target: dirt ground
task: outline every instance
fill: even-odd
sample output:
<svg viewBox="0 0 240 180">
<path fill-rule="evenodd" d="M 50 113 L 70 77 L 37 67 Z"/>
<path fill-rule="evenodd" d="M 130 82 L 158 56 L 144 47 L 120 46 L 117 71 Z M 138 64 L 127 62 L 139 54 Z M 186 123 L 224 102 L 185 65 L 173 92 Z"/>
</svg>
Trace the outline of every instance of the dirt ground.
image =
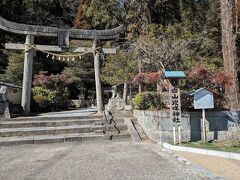
<svg viewBox="0 0 240 180">
<path fill-rule="evenodd" d="M 234 180 L 239 180 L 240 178 L 240 161 L 217 157 L 204 155 L 197 154 L 184 152 L 179 152 L 175 151 L 174 153 L 177 155 L 182 157 L 188 160 L 205 168 L 212 172 L 217 176 L 221 177 L 225 179 Z"/>
</svg>

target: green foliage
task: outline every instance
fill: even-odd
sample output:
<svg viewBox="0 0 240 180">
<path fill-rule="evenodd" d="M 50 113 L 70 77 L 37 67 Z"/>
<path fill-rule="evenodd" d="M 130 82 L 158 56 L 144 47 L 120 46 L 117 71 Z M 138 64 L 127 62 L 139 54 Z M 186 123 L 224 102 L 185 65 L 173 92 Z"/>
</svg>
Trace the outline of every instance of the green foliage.
<svg viewBox="0 0 240 180">
<path fill-rule="evenodd" d="M 189 111 L 193 110 L 193 97 L 189 95 L 189 92 L 187 91 L 181 91 L 181 96 L 180 94 L 181 98 L 181 110 L 184 111 Z"/>
<path fill-rule="evenodd" d="M 10 20 L 13 20 L 18 19 L 20 14 L 22 14 L 23 6 L 22 0 L 10 0 L 12 1 L 6 0 L 1 0 L 0 3 L 0 15 L 4 17 L 6 17 Z"/>
<path fill-rule="evenodd" d="M 121 8 L 120 2 L 116 0 L 92 0 L 91 3 L 90 7 L 87 10 L 87 18 L 90 18 L 92 22 L 94 29 L 109 29 L 117 26 L 123 22 L 123 17 L 121 16 L 125 13 L 122 13 Z"/>
<path fill-rule="evenodd" d="M 77 61 L 68 63 L 68 67 L 65 67 L 64 71 L 63 72 L 65 75 L 69 85 L 68 87 L 70 87 L 71 95 L 72 98 L 77 99 L 80 94 L 82 95 L 83 94 L 85 99 L 86 99 L 88 95 L 88 90 L 89 92 L 90 88 L 94 87 L 95 82 L 95 78 L 93 61 L 92 56 L 86 56 L 81 59 Z"/>
<path fill-rule="evenodd" d="M 223 66 L 221 47 L 220 14 L 219 9 L 219 0 L 155 0 L 67 0 L 69 1 L 61 0 L 42 1 L 30 0 L 2 0 L 0 3 L 0 15 L 9 20 L 23 23 L 62 27 L 73 27 L 74 24 L 76 28 L 107 29 L 115 27 L 121 24 L 125 25 L 127 30 L 117 42 L 135 44 L 141 45 L 134 50 L 138 49 L 138 53 L 134 52 L 132 47 L 125 49 L 114 55 L 108 56 L 106 60 L 103 64 L 102 74 L 101 78 L 105 83 L 116 84 L 127 82 L 131 82 L 133 78 L 138 72 L 138 62 L 142 62 L 142 72 L 159 71 L 161 66 L 160 61 L 164 63 L 165 67 L 170 70 L 183 70 L 187 72 L 192 70 L 200 62 L 206 64 L 211 71 L 215 71 Z M 70 84 L 72 97 L 76 99 L 76 94 L 82 93 L 86 95 L 89 89 L 94 86 L 94 80 L 93 61 L 92 56 L 85 58 L 78 62 L 72 62 L 68 63 L 64 62 L 54 61 L 47 59 L 45 54 L 39 52 L 35 54 L 33 73 L 35 74 L 42 70 L 54 74 L 61 73 L 63 69 Z M 22 84 L 23 62 L 23 53 L 8 53 L 5 51 L 0 51 L 0 80 L 11 82 L 18 84 Z M 3 32 L 1 32 L 0 37 L 0 48 L 3 49 L 4 42 L 19 42 L 24 43 L 24 38 Z M 56 38 L 44 37 L 46 38 L 36 38 L 36 43 L 43 44 L 56 44 Z M 53 85 L 55 89 L 61 88 L 56 82 L 57 85 Z M 90 46 L 83 44 L 87 41 L 82 41 L 81 46 Z M 183 40 L 187 42 L 182 44 L 178 42 Z M 47 87 L 53 94 L 53 88 Z M 175 53 L 170 54 L 168 53 L 175 51 Z M 78 43 L 75 47 L 80 47 Z M 186 85 L 184 89 L 189 89 Z"/>
<path fill-rule="evenodd" d="M 8 64 L 7 59 L 6 51 L 2 50 L 0 50 L 0 74 L 3 73 L 4 73 L 4 71 L 6 68 Z"/>
<path fill-rule="evenodd" d="M 49 103 L 50 109 L 47 110 L 66 109 L 66 100 L 68 99 L 69 95 L 69 91 L 66 85 L 65 80 L 66 82 L 65 75 L 61 74 L 55 75 L 47 75 L 42 72 L 38 75 L 34 75 L 34 83 L 33 81 L 34 86 L 32 89 L 34 100 L 37 96 L 38 100 L 40 97 L 40 103 L 44 102 L 44 104 L 48 104 L 45 102 L 48 101 Z M 39 102 L 35 100 L 37 104 Z"/>
<path fill-rule="evenodd" d="M 66 100 L 68 99 L 69 93 L 68 89 L 66 88 L 62 88 L 64 89 L 59 88 L 55 90 L 52 90 L 45 87 L 35 87 L 32 89 L 33 97 L 33 98 L 40 108 L 39 110 L 42 111 L 47 111 L 59 109 L 65 109 L 66 107 Z"/>
<path fill-rule="evenodd" d="M 102 75 L 101 77 L 102 81 L 112 85 L 123 83 L 130 83 L 133 79 L 134 77 L 137 73 L 137 63 L 134 57 L 135 56 L 134 53 L 130 52 L 119 51 L 116 55 L 109 55 L 102 69 Z"/>
<path fill-rule="evenodd" d="M 160 93 L 154 92 L 143 92 L 145 93 L 141 93 L 137 94 L 133 100 L 133 105 L 135 109 L 144 110 L 160 110 L 164 108 L 165 106 L 163 102 L 162 103 L 162 98 Z"/>
<path fill-rule="evenodd" d="M 229 137 L 227 137 L 227 141 L 212 141 L 205 143 L 201 141 L 193 142 L 189 142 L 181 144 L 181 146 L 185 146 L 189 147 L 205 149 L 221 151 L 230 152 L 240 153 L 240 138 L 239 133 L 240 135 L 240 131 L 239 129 L 235 132 L 231 132 Z"/>
<path fill-rule="evenodd" d="M 5 62 L 1 65 L 7 64 L 7 66 L 0 70 L 0 80 L 7 82 L 13 83 L 21 85 L 22 84 L 24 67 L 24 53 L 16 52 L 8 52 L 4 51 L 3 57 L 4 55 L 3 61 Z M 37 73 L 43 66 L 42 65 L 38 60 L 37 58 L 34 58 L 33 63 L 33 74 Z"/>
<path fill-rule="evenodd" d="M 90 6 L 91 2 L 91 0 L 82 0 L 81 3 L 79 3 L 78 11 L 76 15 L 75 21 L 74 22 L 74 26 L 75 28 L 84 29 L 91 29 L 92 27 L 91 23 L 92 19 L 87 17 L 87 11 Z"/>
<path fill-rule="evenodd" d="M 39 95 L 35 95 L 34 97 L 33 95 L 33 99 L 37 105 L 33 106 L 33 111 L 44 112 L 48 112 L 50 108 L 50 105 L 51 103 L 47 97 Z"/>
<path fill-rule="evenodd" d="M 55 103 L 56 99 L 56 98 L 58 94 L 57 90 L 51 90 L 47 88 L 41 87 L 34 87 L 32 90 L 33 95 L 36 96 L 44 97 L 51 103 Z"/>
<path fill-rule="evenodd" d="M 24 61 L 24 54 L 22 53 L 11 53 L 8 57 L 9 61 L 8 66 L 6 72 L 6 74 L 8 78 L 11 82 L 16 82 L 17 84 L 21 84 L 20 82 L 22 81 L 23 77 Z"/>
<path fill-rule="evenodd" d="M 24 58 L 24 54 L 22 53 L 14 53 L 13 52 L 5 54 L 6 57 L 4 58 L 8 58 L 8 65 L 4 71 L 3 70 L 3 74 L 0 74 L 0 80 L 5 82 L 9 82 L 21 85 L 22 84 L 23 74 Z"/>
</svg>

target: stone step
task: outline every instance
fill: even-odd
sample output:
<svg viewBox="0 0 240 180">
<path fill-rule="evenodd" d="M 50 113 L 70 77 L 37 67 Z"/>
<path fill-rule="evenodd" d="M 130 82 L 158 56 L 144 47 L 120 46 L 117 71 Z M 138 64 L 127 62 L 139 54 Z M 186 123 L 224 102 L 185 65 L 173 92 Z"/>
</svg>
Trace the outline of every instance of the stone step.
<svg viewBox="0 0 240 180">
<path fill-rule="evenodd" d="M 106 127 L 102 126 L 84 125 L 76 125 L 72 126 L 68 126 L 52 127 L 42 127 L 24 128 L 8 128 L 0 129 L 0 137 L 20 136 L 24 136 L 41 135 L 53 134 L 72 133 L 84 133 L 93 132 L 96 130 L 102 130 L 100 129 L 106 130 Z M 118 124 L 117 127 L 120 131 L 124 131 L 127 130 L 127 126 L 124 124 Z M 116 131 L 115 127 L 112 125 L 109 126 L 109 131 Z"/>
<path fill-rule="evenodd" d="M 0 129 L 5 128 L 19 128 L 36 127 L 50 127 L 65 126 L 78 125 L 97 124 L 101 125 L 102 121 L 103 120 L 97 119 L 70 119 L 68 120 L 43 120 L 35 121 L 37 120 L 31 121 L 32 120 L 26 121 L 1 121 L 0 124 Z"/>
<path fill-rule="evenodd" d="M 94 133 L 71 133 L 73 134 L 69 134 L 49 135 L 42 135 L 23 137 L 18 136 L 10 137 L 6 137 L 0 138 L 0 146 L 18 145 L 23 144 L 39 144 L 56 143 L 67 142 L 71 142 L 78 141 L 76 142 L 93 141 L 100 141 L 104 140 L 104 135 L 97 135 Z M 120 134 L 112 136 L 112 140 L 130 140 L 131 136 L 128 132 L 129 131 L 122 131 Z"/>
<path fill-rule="evenodd" d="M 7 121 L 34 121 L 51 120 L 68 120 L 85 119 L 103 119 L 103 116 L 96 115 L 86 116 L 54 116 L 48 115 L 50 116 L 35 116 L 21 117 L 13 118 Z"/>
<path fill-rule="evenodd" d="M 95 120 L 93 119 L 101 120 L 105 120 L 105 117 L 103 116 L 75 116 L 67 117 L 69 116 L 61 117 L 54 117 L 48 116 L 50 117 L 35 116 L 32 116 L 28 117 L 24 117 L 14 118 L 7 120 L 3 120 L 1 121 L 0 119 L 0 122 L 18 122 L 25 121 L 23 122 L 30 121 L 53 121 L 70 120 Z M 123 118 L 121 117 L 117 117 L 119 118 L 114 118 L 114 121 L 119 122 L 123 122 Z M 108 121 L 110 118 L 111 120 L 111 116 L 107 116 Z"/>
</svg>

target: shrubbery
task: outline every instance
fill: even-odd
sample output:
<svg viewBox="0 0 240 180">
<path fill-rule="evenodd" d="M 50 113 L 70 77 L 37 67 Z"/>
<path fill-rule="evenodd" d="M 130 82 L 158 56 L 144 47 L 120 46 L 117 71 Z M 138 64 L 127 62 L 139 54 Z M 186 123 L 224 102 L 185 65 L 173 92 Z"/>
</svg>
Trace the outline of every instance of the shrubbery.
<svg viewBox="0 0 240 180">
<path fill-rule="evenodd" d="M 41 112 L 45 112 L 49 111 L 51 102 L 49 100 L 47 97 L 39 95 L 35 95 L 34 97 L 33 95 L 33 100 L 36 102 L 37 106 L 38 107 L 34 107 L 35 112 L 36 110 Z"/>
<path fill-rule="evenodd" d="M 42 111 L 46 112 L 47 111 L 51 111 L 59 109 L 66 109 L 66 99 L 67 101 L 69 95 L 69 91 L 67 87 L 66 86 L 66 80 L 63 74 L 51 75 L 46 75 L 46 72 L 42 72 L 38 75 L 35 75 L 34 78 L 34 83 L 33 83 L 35 87 L 32 89 L 33 95 L 33 99 L 36 103 L 38 107 L 35 107 L 35 111 Z"/>
<path fill-rule="evenodd" d="M 142 110 L 160 110 L 164 108 L 165 106 L 166 105 L 162 102 L 162 98 L 160 93 L 154 92 L 145 92 L 137 94 L 133 100 L 133 105 L 135 109 Z"/>
</svg>

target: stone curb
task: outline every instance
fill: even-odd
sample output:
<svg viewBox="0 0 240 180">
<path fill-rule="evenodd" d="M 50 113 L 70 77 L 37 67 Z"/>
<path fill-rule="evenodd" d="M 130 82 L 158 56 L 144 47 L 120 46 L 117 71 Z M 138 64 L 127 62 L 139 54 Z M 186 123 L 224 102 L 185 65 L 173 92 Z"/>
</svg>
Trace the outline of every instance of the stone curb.
<svg viewBox="0 0 240 180">
<path fill-rule="evenodd" d="M 133 141 L 136 142 L 141 142 L 142 141 L 139 135 L 132 122 L 131 118 L 124 118 L 124 122 L 127 126 L 130 133 Z"/>
<path fill-rule="evenodd" d="M 160 144 L 166 149 L 170 150 L 179 151 L 188 152 L 193 153 L 206 155 L 220 157 L 229 159 L 240 160 L 240 154 L 238 153 L 226 152 L 211 150 L 196 148 L 184 147 L 180 146 L 176 146 L 166 143 L 158 143 Z"/>
</svg>

